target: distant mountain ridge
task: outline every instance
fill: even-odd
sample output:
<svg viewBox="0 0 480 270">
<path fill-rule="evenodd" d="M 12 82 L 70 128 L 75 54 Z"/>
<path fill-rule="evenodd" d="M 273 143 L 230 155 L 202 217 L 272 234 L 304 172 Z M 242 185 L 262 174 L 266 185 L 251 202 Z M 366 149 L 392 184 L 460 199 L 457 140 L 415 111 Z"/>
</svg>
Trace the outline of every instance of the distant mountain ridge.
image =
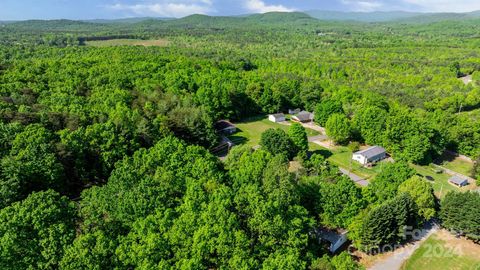
<svg viewBox="0 0 480 270">
<path fill-rule="evenodd" d="M 169 20 L 153 20 L 151 19 L 138 22 L 136 25 L 147 27 L 153 27 L 157 26 L 166 28 L 171 27 L 176 28 L 180 27 L 185 28 L 199 27 L 202 28 L 216 28 L 233 27 L 257 25 L 302 25 L 308 23 L 315 23 L 319 21 L 305 13 L 299 12 L 268 12 L 270 13 L 258 14 L 254 14 L 242 16 L 212 16 L 196 14 L 187 16 L 179 19 Z"/>
<path fill-rule="evenodd" d="M 402 11 L 393 11 L 383 12 L 379 11 L 373 12 L 347 12 L 335 11 L 313 10 L 304 12 L 314 18 L 321 20 L 332 21 L 349 21 L 372 22 L 384 22 L 402 19 L 410 18 L 423 15 L 421 13 L 410 12 Z"/>
<path fill-rule="evenodd" d="M 454 20 L 475 19 L 480 18 L 480 11 L 476 11 L 464 13 L 425 13 L 401 11 L 385 11 L 363 12 L 347 12 L 335 11 L 313 10 L 305 11 L 305 13 L 316 19 L 330 21 L 347 21 L 370 22 L 394 22 L 392 21 L 422 23 L 436 22 L 444 20 Z"/>
<path fill-rule="evenodd" d="M 260 14 L 252 14 L 237 16 L 213 16 L 196 14 L 177 19 L 173 18 L 141 17 L 109 20 L 105 19 L 87 20 L 66 20 L 66 19 L 54 20 L 0 21 L 0 25 L 6 28 L 10 28 L 30 30 L 44 30 L 59 31 L 63 30 L 80 31 L 87 29 L 110 29 L 114 28 L 120 31 L 126 24 L 138 27 L 143 27 L 147 29 L 164 28 L 195 28 L 193 27 L 219 29 L 227 27 L 260 26 L 268 26 L 283 27 L 287 26 L 300 27 L 307 25 L 317 24 L 322 21 L 333 22 L 345 22 L 350 23 L 354 22 L 367 23 L 399 23 L 403 24 L 416 23 L 420 24 L 447 21 L 464 21 L 470 23 L 476 23 L 473 19 L 480 19 L 480 11 L 465 13 L 424 13 L 397 11 L 381 12 L 348 12 L 311 10 L 306 12 L 272 12 Z"/>
<path fill-rule="evenodd" d="M 176 19 L 172 17 L 133 17 L 131 18 L 110 19 L 98 19 L 82 20 L 80 21 L 91 23 L 113 24 L 116 23 L 127 23 L 125 24 L 137 23 L 150 20 L 157 20 L 161 21 L 174 20 Z"/>
</svg>

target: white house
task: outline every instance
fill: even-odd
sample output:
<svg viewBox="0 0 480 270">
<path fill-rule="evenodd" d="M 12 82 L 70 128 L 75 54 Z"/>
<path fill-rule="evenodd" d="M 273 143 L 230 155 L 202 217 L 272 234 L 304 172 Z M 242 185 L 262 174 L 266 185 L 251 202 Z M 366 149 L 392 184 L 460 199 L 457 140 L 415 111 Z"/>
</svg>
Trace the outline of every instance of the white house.
<svg viewBox="0 0 480 270">
<path fill-rule="evenodd" d="M 282 122 L 286 120 L 285 115 L 282 113 L 278 113 L 276 114 L 272 114 L 268 116 L 268 119 L 272 122 L 279 123 L 277 122 Z"/>
<path fill-rule="evenodd" d="M 358 162 L 363 165 L 366 165 L 370 163 L 374 163 L 384 159 L 388 156 L 387 155 L 386 151 L 383 147 L 377 146 L 373 146 L 371 147 L 354 153 L 352 157 L 352 159 Z"/>
</svg>

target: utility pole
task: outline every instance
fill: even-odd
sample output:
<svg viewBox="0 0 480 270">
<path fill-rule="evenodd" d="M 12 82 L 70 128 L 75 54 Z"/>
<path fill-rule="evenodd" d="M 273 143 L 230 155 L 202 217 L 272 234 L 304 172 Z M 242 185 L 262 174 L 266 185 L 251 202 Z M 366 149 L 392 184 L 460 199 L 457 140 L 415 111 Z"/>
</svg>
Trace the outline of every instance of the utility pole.
<svg viewBox="0 0 480 270">
<path fill-rule="evenodd" d="M 463 105 L 463 103 L 461 103 L 459 108 L 459 112 L 457 113 L 460 113 L 462 109 Z"/>
</svg>

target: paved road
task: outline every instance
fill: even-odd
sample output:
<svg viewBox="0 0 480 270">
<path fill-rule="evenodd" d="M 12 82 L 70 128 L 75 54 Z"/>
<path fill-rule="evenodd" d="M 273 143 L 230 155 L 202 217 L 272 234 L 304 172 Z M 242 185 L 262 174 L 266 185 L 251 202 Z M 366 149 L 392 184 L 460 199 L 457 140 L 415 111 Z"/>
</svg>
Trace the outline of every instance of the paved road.
<svg viewBox="0 0 480 270">
<path fill-rule="evenodd" d="M 362 186 L 366 186 L 370 183 L 369 182 L 359 176 L 348 171 L 347 169 L 339 167 L 340 172 L 345 175 L 347 176 L 353 181 L 358 184 Z"/>
<path fill-rule="evenodd" d="M 434 233 L 438 231 L 438 225 L 433 225 L 433 226 L 423 229 L 419 237 L 421 237 L 419 240 L 412 244 L 403 247 L 396 250 L 386 258 L 376 264 L 367 270 L 399 270 L 405 261 L 407 261 L 414 252 L 414 251 L 418 249 L 423 242 Z"/>
</svg>

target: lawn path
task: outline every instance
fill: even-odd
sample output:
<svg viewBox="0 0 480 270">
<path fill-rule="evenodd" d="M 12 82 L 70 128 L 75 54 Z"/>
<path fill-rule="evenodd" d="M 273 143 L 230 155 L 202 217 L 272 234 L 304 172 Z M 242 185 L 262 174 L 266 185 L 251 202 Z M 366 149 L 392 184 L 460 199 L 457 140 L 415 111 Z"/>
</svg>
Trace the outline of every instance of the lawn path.
<svg viewBox="0 0 480 270">
<path fill-rule="evenodd" d="M 347 169 L 340 167 L 339 168 L 340 172 L 345 175 L 349 177 L 352 181 L 362 186 L 368 186 L 369 182 L 364 179 L 361 177 L 353 173 L 348 171 Z"/>
<path fill-rule="evenodd" d="M 367 270 L 400 270 L 404 262 L 407 261 L 414 252 L 416 250 L 421 246 L 421 244 L 433 234 L 439 230 L 438 225 L 434 225 L 430 228 L 426 229 L 422 231 L 422 238 L 414 243 L 405 246 L 401 248 L 397 249 L 384 259 L 378 262 L 374 265 Z"/>
</svg>

